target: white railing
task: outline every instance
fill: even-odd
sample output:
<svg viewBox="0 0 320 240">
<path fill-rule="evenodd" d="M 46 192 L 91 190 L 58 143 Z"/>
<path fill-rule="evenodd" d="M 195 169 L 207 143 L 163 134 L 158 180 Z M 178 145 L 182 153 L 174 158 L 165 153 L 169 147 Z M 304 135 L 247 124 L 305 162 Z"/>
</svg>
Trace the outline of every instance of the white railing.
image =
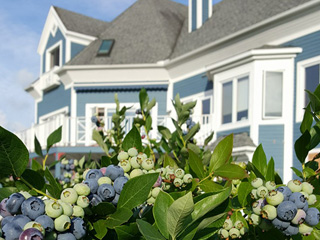
<svg viewBox="0 0 320 240">
<path fill-rule="evenodd" d="M 62 126 L 62 140 L 55 146 L 89 146 L 96 143 L 92 140 L 92 130 L 96 127 L 94 123 L 91 122 L 91 119 L 87 119 L 83 117 L 72 118 L 67 116 L 60 116 L 39 124 L 37 124 L 26 130 L 16 133 L 17 136 L 24 142 L 28 149 L 32 152 L 34 151 L 34 138 L 36 135 L 40 143 L 43 148 L 46 147 L 46 140 L 49 135 L 60 126 Z M 201 116 L 192 116 L 192 121 L 200 123 L 201 127 L 200 131 L 195 136 L 198 144 L 203 145 L 205 138 L 209 136 L 213 128 L 212 121 L 212 115 L 203 115 Z M 174 130 L 170 116 L 157 116 L 157 125 L 166 126 L 172 131 Z M 132 129 L 134 116 L 128 116 L 123 123 L 125 133 L 128 133 Z M 112 118 L 111 116 L 104 119 L 105 125 L 105 130 L 112 128 Z M 162 136 L 158 135 L 155 137 L 159 138 Z M 157 128 L 152 131 L 157 132 Z"/>
</svg>

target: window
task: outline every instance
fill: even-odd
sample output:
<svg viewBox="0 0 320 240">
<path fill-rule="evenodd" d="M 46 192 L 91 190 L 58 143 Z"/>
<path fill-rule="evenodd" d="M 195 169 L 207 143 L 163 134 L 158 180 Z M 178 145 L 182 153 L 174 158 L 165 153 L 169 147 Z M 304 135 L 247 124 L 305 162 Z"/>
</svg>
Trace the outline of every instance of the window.
<svg viewBox="0 0 320 240">
<path fill-rule="evenodd" d="M 282 98 L 283 92 L 282 94 L 283 88 L 283 74 L 284 73 L 280 72 L 267 71 L 266 73 L 265 71 L 264 86 L 264 106 L 263 117 L 265 118 L 282 117 Z"/>
<path fill-rule="evenodd" d="M 319 84 L 320 80 L 319 67 L 320 65 L 318 64 L 311 66 L 305 68 L 305 89 L 310 90 L 308 91 L 314 92 L 317 87 Z M 305 91 L 305 100 L 304 105 L 307 106 L 309 99 L 308 95 Z"/>
<path fill-rule="evenodd" d="M 58 47 L 54 49 L 50 52 L 50 69 L 54 68 L 56 66 L 60 66 L 60 47 Z"/>
<path fill-rule="evenodd" d="M 109 56 L 111 51 L 114 44 L 114 40 L 102 40 L 100 47 L 98 51 L 98 55 L 102 55 Z"/>
<path fill-rule="evenodd" d="M 211 102 L 209 97 L 208 99 L 206 99 L 202 100 L 202 124 L 208 124 L 210 121 L 210 116 L 209 116 L 211 113 Z"/>
<path fill-rule="evenodd" d="M 236 78 L 223 84 L 222 87 L 222 124 L 242 121 L 248 119 L 248 114 L 249 92 L 249 76 L 244 76 L 246 77 Z"/>
</svg>

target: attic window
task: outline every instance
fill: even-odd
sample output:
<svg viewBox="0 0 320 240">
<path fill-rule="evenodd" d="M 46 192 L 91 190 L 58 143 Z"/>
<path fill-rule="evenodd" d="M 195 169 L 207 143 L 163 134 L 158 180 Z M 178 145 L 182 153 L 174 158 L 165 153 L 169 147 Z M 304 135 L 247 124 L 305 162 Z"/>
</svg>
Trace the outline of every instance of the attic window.
<svg viewBox="0 0 320 240">
<path fill-rule="evenodd" d="M 104 55 L 109 56 L 115 41 L 113 39 L 110 39 L 106 40 L 102 40 L 102 42 L 99 49 L 98 54 L 99 55 Z"/>
</svg>

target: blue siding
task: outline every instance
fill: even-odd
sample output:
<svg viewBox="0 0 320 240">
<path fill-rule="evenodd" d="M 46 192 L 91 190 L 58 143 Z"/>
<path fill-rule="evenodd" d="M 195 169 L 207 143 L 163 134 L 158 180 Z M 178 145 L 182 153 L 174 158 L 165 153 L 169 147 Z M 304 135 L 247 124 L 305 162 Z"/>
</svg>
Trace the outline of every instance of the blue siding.
<svg viewBox="0 0 320 240">
<path fill-rule="evenodd" d="M 85 45 L 80 44 L 71 42 L 71 59 L 75 56 L 81 51 L 85 48 Z"/>
<path fill-rule="evenodd" d="M 47 92 L 44 92 L 42 101 L 38 103 L 38 119 L 40 118 L 39 117 L 59 109 L 68 106 L 70 112 L 71 100 L 71 89 L 69 89 L 65 90 L 63 84 L 60 85 L 60 86 Z"/>
<path fill-rule="evenodd" d="M 246 127 L 238 128 L 230 130 L 217 132 L 217 138 L 221 136 L 226 136 L 232 133 L 236 133 L 234 134 L 238 133 L 247 132 L 250 137 L 250 127 L 248 126 Z"/>
<path fill-rule="evenodd" d="M 259 128 L 259 143 L 261 143 L 266 154 L 268 161 L 272 156 L 275 162 L 275 167 L 276 173 L 277 171 L 282 178 L 283 174 L 283 170 L 284 148 L 284 125 L 260 125 Z M 289 167 L 291 166 L 287 166 L 285 167 Z"/>
<path fill-rule="evenodd" d="M 203 0 L 202 5 L 202 20 L 203 24 L 208 18 L 209 14 L 209 0 Z"/>
<path fill-rule="evenodd" d="M 197 18 L 197 0 L 192 0 L 192 17 L 191 15 L 192 21 L 192 31 L 196 30 L 197 28 L 196 20 Z"/>
<path fill-rule="evenodd" d="M 49 48 L 61 40 L 62 40 L 62 65 L 65 64 L 65 59 L 66 45 L 66 41 L 62 33 L 59 28 L 58 28 L 55 36 L 53 37 L 51 33 L 48 40 L 46 46 L 43 57 L 43 62 L 42 73 L 45 73 L 46 59 L 45 54 L 47 49 Z"/>
<path fill-rule="evenodd" d="M 139 103 L 139 90 L 133 90 L 129 91 L 117 91 L 111 92 L 113 91 L 103 92 L 77 92 L 77 116 L 85 116 L 85 105 L 92 103 L 114 103 L 114 94 L 117 92 L 120 103 Z M 148 91 L 149 99 L 155 98 L 158 104 L 158 115 L 166 115 L 166 106 L 167 92 L 162 90 L 156 90 L 152 91 Z"/>
<path fill-rule="evenodd" d="M 282 45 L 285 46 L 299 47 L 303 48 L 303 49 L 302 53 L 298 54 L 296 58 L 295 57 L 295 61 L 294 68 L 295 66 L 294 77 L 294 101 L 293 103 L 295 107 L 296 105 L 296 85 L 297 87 L 296 67 L 298 62 L 301 61 L 318 56 L 320 55 L 320 47 L 319 43 L 320 35 L 320 31 L 319 31 L 312 33 L 299 38 L 295 39 L 284 44 Z M 299 128 L 300 127 L 300 123 L 296 123 L 296 118 L 295 120 L 296 114 L 296 110 L 295 108 L 293 119 L 294 117 L 293 138 L 293 147 L 295 142 L 301 135 Z M 294 149 L 293 150 L 293 166 L 301 170 L 301 164 L 297 158 Z"/>
<path fill-rule="evenodd" d="M 201 73 L 203 74 L 196 75 L 181 81 L 174 83 L 173 88 L 173 97 L 175 97 L 177 93 L 179 93 L 181 98 L 191 96 L 191 95 L 207 91 L 213 89 L 213 82 L 208 80 L 208 79 L 205 73 Z"/>
</svg>

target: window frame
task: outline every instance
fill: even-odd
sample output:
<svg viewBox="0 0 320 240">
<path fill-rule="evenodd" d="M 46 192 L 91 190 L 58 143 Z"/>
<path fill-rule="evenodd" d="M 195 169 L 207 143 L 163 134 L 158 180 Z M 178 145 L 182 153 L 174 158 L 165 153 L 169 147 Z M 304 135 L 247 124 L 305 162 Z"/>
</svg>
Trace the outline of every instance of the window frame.
<svg viewBox="0 0 320 240">
<path fill-rule="evenodd" d="M 115 43 L 115 39 L 103 39 L 102 38 L 101 43 L 98 50 L 97 56 L 108 56 L 106 57 L 110 56 L 110 54 L 113 48 Z M 109 50 L 106 52 L 100 52 L 101 47 L 104 41 L 111 41 L 111 44 Z"/>
<path fill-rule="evenodd" d="M 279 70 L 264 70 L 263 73 L 263 78 L 262 95 L 262 120 L 279 119 L 280 119 L 283 117 L 284 111 L 284 76 L 285 70 L 281 70 L 283 69 Z M 282 73 L 282 101 L 281 116 L 266 116 L 265 113 L 266 95 L 266 73 L 269 72 L 278 72 Z"/>
<path fill-rule="evenodd" d="M 63 44 L 62 43 L 62 39 L 54 44 L 46 50 L 46 69 L 45 67 L 46 72 L 48 72 L 56 68 L 58 68 L 62 66 L 63 65 L 62 62 L 63 58 L 62 53 L 62 48 Z M 51 56 L 53 51 L 58 48 L 59 48 L 59 66 L 53 66 L 51 69 Z"/>
</svg>

